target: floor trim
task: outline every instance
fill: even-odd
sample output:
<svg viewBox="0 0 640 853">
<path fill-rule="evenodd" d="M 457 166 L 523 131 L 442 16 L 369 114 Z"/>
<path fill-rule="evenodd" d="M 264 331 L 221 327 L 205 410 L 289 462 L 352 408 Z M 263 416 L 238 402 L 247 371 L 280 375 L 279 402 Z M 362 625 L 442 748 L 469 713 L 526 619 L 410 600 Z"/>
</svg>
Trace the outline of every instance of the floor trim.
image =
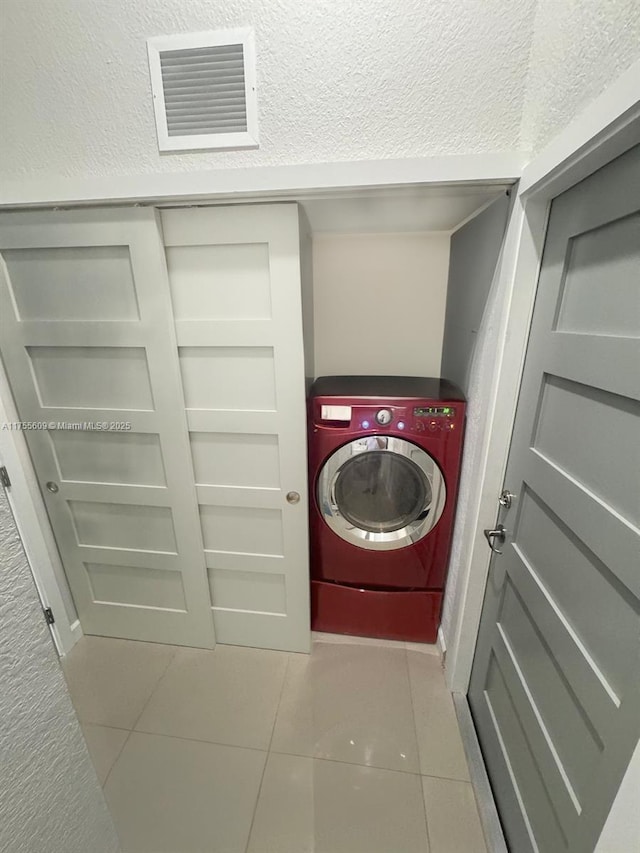
<svg viewBox="0 0 640 853">
<path fill-rule="evenodd" d="M 436 644 L 439 650 L 442 663 L 443 667 L 445 666 L 446 658 L 446 644 L 443 630 L 441 625 L 438 627 Z"/>
<path fill-rule="evenodd" d="M 460 732 L 469 769 L 471 783 L 473 788 L 487 848 L 492 853 L 508 853 L 508 848 L 505 840 L 492 791 L 471 715 L 466 695 L 459 693 L 452 693 Z"/>
</svg>

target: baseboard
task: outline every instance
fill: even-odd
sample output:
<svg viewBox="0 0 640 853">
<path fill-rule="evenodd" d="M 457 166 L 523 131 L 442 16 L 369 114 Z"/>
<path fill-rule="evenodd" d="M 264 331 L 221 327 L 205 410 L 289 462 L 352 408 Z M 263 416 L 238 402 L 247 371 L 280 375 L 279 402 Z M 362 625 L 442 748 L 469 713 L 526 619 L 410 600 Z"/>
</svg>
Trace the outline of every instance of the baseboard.
<svg viewBox="0 0 640 853">
<path fill-rule="evenodd" d="M 492 853 L 509 853 L 505 840 L 492 791 L 473 722 L 466 695 L 459 693 L 452 693 L 460 732 L 469 768 L 470 778 L 476 801 L 487 848 Z"/>
<path fill-rule="evenodd" d="M 79 619 L 77 619 L 69 624 L 69 630 L 67 634 L 65 646 L 62 654 L 68 654 L 76 643 L 83 637 L 83 631 Z"/>
<path fill-rule="evenodd" d="M 439 625 L 437 633 L 437 640 L 436 644 L 439 650 L 441 658 L 442 666 L 444 667 L 446 659 L 446 643 L 444 638 L 444 634 L 441 625 Z"/>
</svg>

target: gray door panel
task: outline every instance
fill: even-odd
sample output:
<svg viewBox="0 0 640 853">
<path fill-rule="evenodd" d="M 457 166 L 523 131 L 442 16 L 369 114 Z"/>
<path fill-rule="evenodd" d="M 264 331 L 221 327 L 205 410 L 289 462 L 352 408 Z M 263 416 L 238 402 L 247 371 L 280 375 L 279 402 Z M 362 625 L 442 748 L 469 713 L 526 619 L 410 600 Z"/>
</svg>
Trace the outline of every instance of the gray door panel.
<svg viewBox="0 0 640 853">
<path fill-rule="evenodd" d="M 508 842 L 514 853 L 585 853 L 592 852 L 640 733 L 640 192 L 640 148 L 635 148 L 553 201 L 505 483 L 517 498 L 498 514 L 508 533 L 502 556 L 493 556 L 468 698 Z"/>
</svg>

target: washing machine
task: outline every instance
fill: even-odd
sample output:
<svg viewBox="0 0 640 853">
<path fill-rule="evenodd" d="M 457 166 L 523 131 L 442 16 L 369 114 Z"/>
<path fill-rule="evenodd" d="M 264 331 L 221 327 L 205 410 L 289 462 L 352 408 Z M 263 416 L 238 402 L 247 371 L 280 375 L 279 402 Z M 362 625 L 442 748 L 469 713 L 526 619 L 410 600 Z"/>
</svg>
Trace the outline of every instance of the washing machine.
<svg viewBox="0 0 640 853">
<path fill-rule="evenodd" d="M 310 515 L 312 629 L 318 631 L 422 642 L 436 642 L 454 521 L 465 421 L 465 398 L 452 382 L 435 378 L 380 376 L 327 376 L 315 380 L 309 395 L 309 467 L 311 490 Z"/>
</svg>

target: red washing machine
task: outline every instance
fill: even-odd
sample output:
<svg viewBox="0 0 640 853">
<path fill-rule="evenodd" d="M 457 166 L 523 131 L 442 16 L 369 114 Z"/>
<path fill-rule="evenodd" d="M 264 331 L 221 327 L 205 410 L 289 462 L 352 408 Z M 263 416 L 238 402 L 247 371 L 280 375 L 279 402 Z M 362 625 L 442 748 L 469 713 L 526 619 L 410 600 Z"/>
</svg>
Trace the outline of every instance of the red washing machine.
<svg viewBox="0 0 640 853">
<path fill-rule="evenodd" d="M 418 642 L 436 641 L 453 528 L 465 422 L 465 400 L 460 390 L 449 381 L 433 378 L 378 376 L 339 376 L 317 378 L 311 389 L 309 401 L 310 515 L 312 628 L 321 631 Z"/>
</svg>

